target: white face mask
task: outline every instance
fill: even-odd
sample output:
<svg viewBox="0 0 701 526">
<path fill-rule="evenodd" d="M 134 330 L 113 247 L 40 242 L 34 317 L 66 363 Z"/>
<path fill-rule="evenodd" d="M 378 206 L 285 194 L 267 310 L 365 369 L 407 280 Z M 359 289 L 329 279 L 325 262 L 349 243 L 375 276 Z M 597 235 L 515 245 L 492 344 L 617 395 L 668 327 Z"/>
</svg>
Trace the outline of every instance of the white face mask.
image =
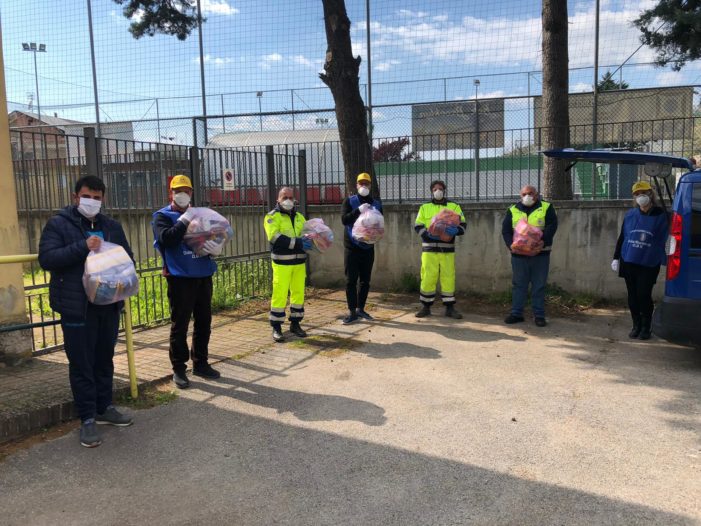
<svg viewBox="0 0 701 526">
<path fill-rule="evenodd" d="M 282 201 L 281 200 L 280 205 L 283 210 L 288 211 L 292 210 L 294 207 L 294 201 L 290 199 L 286 199 Z"/>
<path fill-rule="evenodd" d="M 523 205 L 529 207 L 533 205 L 535 201 L 534 197 L 531 195 L 526 195 L 521 198 L 521 203 L 522 201 Z"/>
<path fill-rule="evenodd" d="M 635 198 L 637 204 L 641 207 L 645 207 L 649 205 L 650 201 L 650 197 L 648 195 L 642 194 L 644 195 L 640 195 Z"/>
<path fill-rule="evenodd" d="M 364 197 L 369 195 L 370 191 L 368 187 L 364 186 L 360 186 L 358 187 L 357 188 L 357 192 L 359 195 Z"/>
<path fill-rule="evenodd" d="M 174 195 L 174 201 L 177 206 L 181 208 L 186 208 L 190 203 L 191 197 L 188 193 L 184 192 L 179 192 Z"/>
<path fill-rule="evenodd" d="M 93 218 L 100 212 L 102 201 L 94 199 L 82 197 L 80 196 L 79 201 L 78 210 L 80 214 L 89 219 Z"/>
<path fill-rule="evenodd" d="M 436 190 L 433 192 L 433 196 L 435 200 L 439 201 L 443 199 L 444 195 L 444 191 L 442 190 Z"/>
</svg>

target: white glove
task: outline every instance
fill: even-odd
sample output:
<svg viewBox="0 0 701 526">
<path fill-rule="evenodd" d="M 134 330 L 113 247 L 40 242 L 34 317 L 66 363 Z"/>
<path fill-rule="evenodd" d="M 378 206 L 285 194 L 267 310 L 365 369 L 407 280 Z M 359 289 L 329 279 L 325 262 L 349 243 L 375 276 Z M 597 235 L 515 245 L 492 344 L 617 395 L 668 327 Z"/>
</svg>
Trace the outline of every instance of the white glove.
<svg viewBox="0 0 701 526">
<path fill-rule="evenodd" d="M 217 256 L 221 254 L 223 250 L 223 244 L 224 243 L 220 244 L 213 240 L 209 240 L 204 243 L 202 248 L 202 252 L 211 256 Z"/>
<path fill-rule="evenodd" d="M 373 207 L 368 203 L 364 203 L 360 205 L 358 209 L 360 213 L 362 213 L 371 208 Z"/>
<path fill-rule="evenodd" d="M 188 207 L 188 209 L 177 219 L 180 221 L 184 222 L 186 225 L 190 223 L 193 218 L 195 214 L 195 209 L 192 207 Z"/>
<path fill-rule="evenodd" d="M 617 273 L 618 272 L 620 267 L 620 263 L 618 259 L 614 259 L 611 263 L 611 267 L 612 271 Z"/>
</svg>

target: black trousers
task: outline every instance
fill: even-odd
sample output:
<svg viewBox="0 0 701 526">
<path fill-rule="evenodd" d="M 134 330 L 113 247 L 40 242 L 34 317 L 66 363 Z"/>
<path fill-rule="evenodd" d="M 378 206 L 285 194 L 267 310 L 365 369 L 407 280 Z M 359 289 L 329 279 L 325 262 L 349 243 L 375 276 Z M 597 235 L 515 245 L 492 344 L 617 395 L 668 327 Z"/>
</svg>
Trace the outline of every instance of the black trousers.
<svg viewBox="0 0 701 526">
<path fill-rule="evenodd" d="M 374 264 L 374 248 L 366 250 L 359 249 L 355 250 L 346 248 L 345 253 L 345 259 L 346 293 L 348 309 L 353 313 L 357 309 L 364 310 L 369 291 L 373 264 Z"/>
<path fill-rule="evenodd" d="M 113 362 L 114 350 L 117 339 L 120 312 L 117 304 L 102 306 L 88 304 L 84 318 L 62 317 L 61 324 L 64 340 L 64 347 L 69 363 L 69 379 L 74 399 L 75 409 L 82 421 L 95 417 L 97 413 L 103 413 L 112 402 L 112 391 L 114 367 Z"/>
<path fill-rule="evenodd" d="M 660 266 L 650 267 L 627 263 L 623 263 L 623 267 L 621 273 L 625 280 L 628 294 L 628 305 L 634 322 L 649 321 L 652 317 L 654 306 L 652 298 L 652 291 L 660 271 Z"/>
<path fill-rule="evenodd" d="M 208 363 L 208 346 L 210 338 L 212 313 L 211 309 L 212 289 L 212 276 L 203 278 L 188 278 L 167 276 L 168 296 L 171 312 L 171 321 L 169 355 L 172 366 L 174 372 L 181 373 L 185 372 L 188 359 L 192 358 L 193 366 L 204 365 Z M 192 343 L 192 352 L 188 349 L 187 336 L 190 319 L 194 315 L 194 323 Z"/>
</svg>

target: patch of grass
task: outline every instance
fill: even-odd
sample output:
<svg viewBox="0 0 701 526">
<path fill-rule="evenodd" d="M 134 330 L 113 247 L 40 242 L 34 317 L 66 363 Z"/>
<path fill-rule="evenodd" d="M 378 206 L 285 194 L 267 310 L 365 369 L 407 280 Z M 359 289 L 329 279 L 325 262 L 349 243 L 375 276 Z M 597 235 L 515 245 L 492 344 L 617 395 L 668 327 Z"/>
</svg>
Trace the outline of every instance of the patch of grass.
<svg viewBox="0 0 701 526">
<path fill-rule="evenodd" d="M 570 293 L 557 284 L 547 284 L 546 291 L 546 304 L 552 308 L 553 307 L 557 310 L 569 313 L 573 313 L 582 312 L 592 308 L 610 306 L 613 302 L 604 298 L 590 294 L 582 293 Z"/>
<path fill-rule="evenodd" d="M 128 390 L 121 393 L 115 398 L 115 405 L 122 406 L 137 410 L 142 409 L 148 409 L 173 402 L 178 396 L 177 391 L 172 386 L 170 382 L 164 382 L 157 384 L 148 386 L 139 390 L 139 395 L 136 400 L 132 399 Z"/>
<path fill-rule="evenodd" d="M 306 350 L 320 356 L 329 357 L 334 357 L 339 356 L 353 349 L 358 347 L 361 343 L 351 338 L 346 338 L 330 335 L 314 335 L 306 338 L 292 341 L 289 345 L 296 348 Z"/>
<path fill-rule="evenodd" d="M 399 278 L 395 284 L 395 291 L 402 293 L 415 293 L 419 292 L 420 288 L 420 277 L 413 273 L 405 271 L 401 274 Z"/>
</svg>

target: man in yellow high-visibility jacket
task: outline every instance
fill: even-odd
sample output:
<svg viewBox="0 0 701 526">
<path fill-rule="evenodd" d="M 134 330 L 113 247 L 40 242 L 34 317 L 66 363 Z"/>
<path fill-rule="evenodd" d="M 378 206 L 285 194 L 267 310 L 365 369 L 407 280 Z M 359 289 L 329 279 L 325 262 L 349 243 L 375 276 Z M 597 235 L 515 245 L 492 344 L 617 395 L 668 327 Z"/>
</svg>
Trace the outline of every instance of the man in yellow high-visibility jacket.
<svg viewBox="0 0 701 526">
<path fill-rule="evenodd" d="M 547 324 L 545 317 L 545 291 L 549 267 L 549 257 L 553 240 L 558 224 L 557 217 L 554 207 L 549 203 L 540 199 L 537 189 L 529 184 L 520 190 L 521 200 L 506 211 L 502 226 L 502 237 L 510 251 L 513 240 L 514 228 L 521 219 L 526 219 L 530 225 L 540 228 L 543 232 L 542 240 L 542 247 L 537 254 L 530 256 L 511 253 L 512 273 L 512 304 L 511 313 L 503 320 L 507 324 L 512 324 L 524 321 L 523 313 L 528 293 L 529 283 L 531 287 L 531 301 L 535 324 L 541 328 Z"/>
<path fill-rule="evenodd" d="M 457 203 L 447 200 L 445 196 L 446 185 L 443 181 L 437 180 L 431 183 L 432 200 L 420 207 L 415 223 L 415 230 L 422 240 L 420 300 L 422 304 L 422 308 L 415 316 L 421 318 L 431 314 L 431 306 L 435 300 L 437 284 L 440 278 L 441 295 L 445 310 L 445 316 L 460 320 L 462 316 L 455 308 L 455 236 L 465 235 L 466 227 L 465 218 L 461 209 Z M 460 225 L 446 228 L 446 233 L 452 237 L 448 242 L 432 236 L 428 231 L 432 218 L 445 208 L 449 208 L 460 216 Z"/>
<path fill-rule="evenodd" d="M 305 337 L 306 333 L 299 324 L 304 316 L 304 294 L 305 290 L 307 250 L 312 249 L 312 240 L 301 237 L 305 219 L 301 213 L 296 210 L 293 189 L 287 187 L 280 189 L 276 207 L 265 215 L 264 228 L 271 247 L 271 261 L 273 276 L 271 305 L 269 317 L 274 341 L 279 342 L 284 341 L 282 329 L 288 297 L 290 298 L 290 331 L 300 337 Z"/>
</svg>

